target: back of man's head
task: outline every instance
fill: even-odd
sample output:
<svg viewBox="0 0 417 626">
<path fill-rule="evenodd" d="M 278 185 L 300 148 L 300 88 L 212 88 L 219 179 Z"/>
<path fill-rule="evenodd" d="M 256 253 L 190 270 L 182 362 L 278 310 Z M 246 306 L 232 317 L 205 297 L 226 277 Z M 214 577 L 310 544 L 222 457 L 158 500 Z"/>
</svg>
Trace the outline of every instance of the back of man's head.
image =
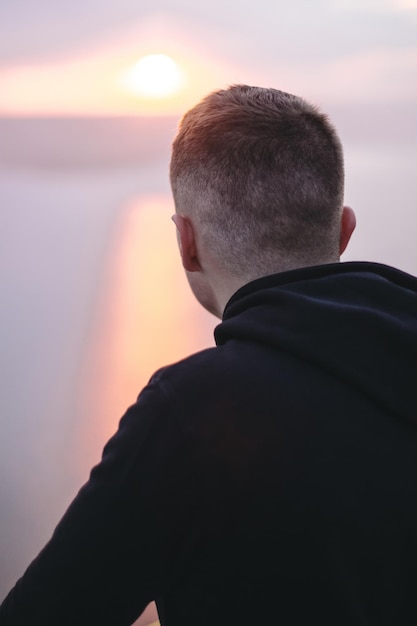
<svg viewBox="0 0 417 626">
<path fill-rule="evenodd" d="M 326 116 L 315 107 L 299 97 L 273 89 L 236 85 L 209 95 L 184 116 L 173 146 L 171 165 L 171 183 L 177 211 L 193 220 L 205 245 L 215 254 L 222 269 L 233 275 L 250 279 L 258 276 L 303 266 L 337 261 L 339 257 L 340 216 L 342 211 L 344 176 L 342 147 L 336 133 Z"/>
</svg>

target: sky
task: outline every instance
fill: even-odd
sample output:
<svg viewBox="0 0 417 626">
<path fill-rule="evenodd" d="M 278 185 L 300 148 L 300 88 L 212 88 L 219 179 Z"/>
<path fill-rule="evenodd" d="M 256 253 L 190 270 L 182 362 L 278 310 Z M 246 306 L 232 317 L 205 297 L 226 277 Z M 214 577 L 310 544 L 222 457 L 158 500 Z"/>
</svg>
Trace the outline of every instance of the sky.
<svg viewBox="0 0 417 626">
<path fill-rule="evenodd" d="M 181 0 L 156 2 L 131 0 L 103 3 L 98 0 L 76 0 L 64 6 L 50 0 L 37 0 L 35 12 L 30 0 L 16 0 L 0 4 L 0 113 L 13 114 L 106 114 L 178 112 L 197 100 L 208 91 L 235 82 L 256 83 L 279 88 L 330 104 L 390 105 L 415 104 L 417 97 L 417 0 L 295 0 L 291 3 L 267 0 L 244 6 L 236 1 L 203 3 Z M 120 83 L 123 72 L 143 55 L 157 52 L 171 55 L 183 69 L 186 79 L 183 91 L 168 102 L 146 102 L 124 91 Z"/>
</svg>

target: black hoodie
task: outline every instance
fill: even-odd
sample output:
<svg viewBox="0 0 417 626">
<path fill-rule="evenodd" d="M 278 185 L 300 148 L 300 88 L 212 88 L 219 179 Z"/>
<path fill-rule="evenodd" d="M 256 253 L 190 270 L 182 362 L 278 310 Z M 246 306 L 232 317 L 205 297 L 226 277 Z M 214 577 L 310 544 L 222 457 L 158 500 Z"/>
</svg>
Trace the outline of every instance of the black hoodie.
<svg viewBox="0 0 417 626">
<path fill-rule="evenodd" d="M 314 622 L 324 626 L 409 626 L 417 624 L 417 405 L 417 279 L 392 268 L 370 263 L 347 263 L 307 268 L 261 278 L 243 287 L 232 297 L 215 332 L 217 346 L 157 372 L 122 419 L 118 431 L 105 448 L 102 459 L 56 529 L 54 535 L 0 608 L 0 625 L 130 625 L 152 599 L 157 601 L 162 626 L 218 626 L 271 624 L 301 626 Z"/>
</svg>

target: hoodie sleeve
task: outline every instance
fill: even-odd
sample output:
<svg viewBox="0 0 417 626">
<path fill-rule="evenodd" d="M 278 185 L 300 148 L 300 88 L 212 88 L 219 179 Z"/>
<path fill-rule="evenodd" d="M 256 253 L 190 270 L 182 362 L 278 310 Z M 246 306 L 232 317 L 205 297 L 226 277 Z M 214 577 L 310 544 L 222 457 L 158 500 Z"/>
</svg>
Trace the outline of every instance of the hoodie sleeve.
<svg viewBox="0 0 417 626">
<path fill-rule="evenodd" d="M 80 491 L 60 522 L 51 539 L 0 606 L 0 625 L 5 626 L 21 626 L 29 624 L 55 625 L 123 626 L 133 623 L 149 603 L 161 593 L 180 544 L 176 535 L 189 513 L 183 508 L 190 499 L 188 479 L 193 475 L 188 466 L 190 458 L 184 437 L 170 411 L 170 403 L 155 376 L 121 420 L 118 431 L 105 446 L 100 464 L 93 468 L 89 480 Z M 169 532 L 163 529 L 169 524 Z"/>
</svg>

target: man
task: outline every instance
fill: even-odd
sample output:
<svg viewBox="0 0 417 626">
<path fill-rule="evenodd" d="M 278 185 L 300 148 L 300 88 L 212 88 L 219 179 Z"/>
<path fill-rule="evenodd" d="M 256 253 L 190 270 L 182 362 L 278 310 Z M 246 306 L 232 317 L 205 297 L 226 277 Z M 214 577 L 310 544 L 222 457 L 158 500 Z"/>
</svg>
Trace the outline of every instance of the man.
<svg viewBox="0 0 417 626">
<path fill-rule="evenodd" d="M 222 319 L 215 332 L 217 346 L 157 372 L 122 419 L 118 431 L 105 448 L 102 459 L 56 529 L 53 537 L 0 608 L 0 625 L 127 625 L 133 623 L 150 601 L 156 600 L 162 626 L 304 625 L 313 621 L 323 626 L 417 624 L 415 589 L 417 581 L 417 414 L 415 394 L 417 353 L 417 280 L 395 269 L 372 263 L 338 263 L 356 223 L 352 210 L 343 206 L 343 164 L 341 144 L 327 118 L 303 99 L 276 90 L 238 85 L 208 96 L 185 116 L 173 145 L 171 179 L 176 208 L 175 221 L 183 265 L 197 301 Z"/>
</svg>

